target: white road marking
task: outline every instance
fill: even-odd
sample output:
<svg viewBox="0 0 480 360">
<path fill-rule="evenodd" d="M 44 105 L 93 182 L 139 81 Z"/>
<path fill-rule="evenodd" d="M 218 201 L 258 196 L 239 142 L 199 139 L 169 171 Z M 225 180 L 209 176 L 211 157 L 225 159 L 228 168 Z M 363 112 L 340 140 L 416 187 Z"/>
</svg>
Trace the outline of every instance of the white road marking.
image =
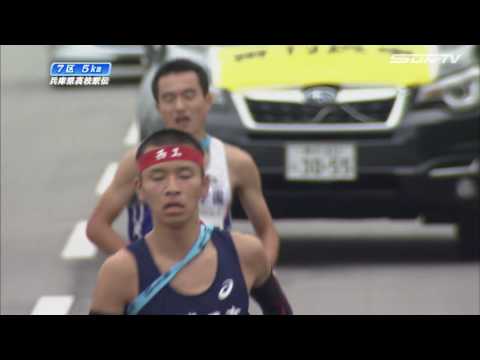
<svg viewBox="0 0 480 360">
<path fill-rule="evenodd" d="M 61 254 L 61 258 L 66 260 L 79 259 L 87 259 L 95 257 L 98 251 L 95 245 L 90 242 L 86 235 L 86 231 L 87 221 L 79 221 L 76 225 L 71 234 Z"/>
<path fill-rule="evenodd" d="M 128 131 L 127 134 L 124 139 L 124 145 L 128 146 L 132 146 L 138 144 L 139 140 L 139 131 L 138 126 L 136 121 L 134 122 L 133 122 Z"/>
<path fill-rule="evenodd" d="M 96 194 L 98 195 L 102 195 L 109 186 L 111 183 L 116 172 L 118 168 L 118 163 L 110 163 L 105 170 L 96 188 Z"/>
<path fill-rule="evenodd" d="M 38 299 L 30 315 L 65 315 L 69 312 L 74 300 L 74 296 L 68 295 L 66 296 L 43 296 Z"/>
</svg>

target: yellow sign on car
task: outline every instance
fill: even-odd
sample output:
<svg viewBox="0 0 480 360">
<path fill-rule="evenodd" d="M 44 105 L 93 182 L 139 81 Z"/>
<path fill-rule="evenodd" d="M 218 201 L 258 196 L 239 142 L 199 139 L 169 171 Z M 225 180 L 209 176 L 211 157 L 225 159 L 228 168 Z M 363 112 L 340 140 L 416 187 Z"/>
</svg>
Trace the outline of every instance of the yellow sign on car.
<svg viewBox="0 0 480 360">
<path fill-rule="evenodd" d="M 322 84 L 329 84 L 333 85 L 348 84 L 409 86 L 420 85 L 433 82 L 433 73 L 428 61 L 403 61 L 410 55 L 419 57 L 428 56 L 428 46 L 416 45 L 260 45 L 236 46 L 214 47 L 212 54 L 213 58 L 213 82 L 216 87 L 223 88 L 233 91 L 263 87 L 287 87 L 310 86 Z"/>
</svg>

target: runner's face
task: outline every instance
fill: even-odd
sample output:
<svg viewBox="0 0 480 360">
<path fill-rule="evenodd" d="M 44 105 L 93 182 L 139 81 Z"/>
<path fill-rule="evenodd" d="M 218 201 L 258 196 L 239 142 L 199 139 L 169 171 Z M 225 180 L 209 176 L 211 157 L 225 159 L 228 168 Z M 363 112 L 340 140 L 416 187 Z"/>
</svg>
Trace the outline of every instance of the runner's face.
<svg viewBox="0 0 480 360">
<path fill-rule="evenodd" d="M 142 172 L 140 181 L 137 188 L 140 200 L 146 202 L 152 211 L 152 215 L 157 219 L 157 223 L 163 223 L 172 225 L 176 224 L 180 225 L 188 221 L 194 216 L 196 221 L 198 217 L 198 205 L 201 198 L 207 195 L 208 187 L 208 179 L 202 175 L 200 167 L 191 161 L 185 160 L 176 160 L 153 165 Z M 152 150 L 155 147 L 147 147 L 146 151 Z"/>
<path fill-rule="evenodd" d="M 160 78 L 157 83 L 158 89 L 157 109 L 165 123 L 165 128 L 172 128 L 190 133 L 199 139 L 203 138 L 205 134 L 206 119 L 212 103 L 212 94 L 204 95 L 201 88 L 197 74 L 193 71 L 185 71 L 187 72 L 173 73 L 169 74 Z"/>
</svg>

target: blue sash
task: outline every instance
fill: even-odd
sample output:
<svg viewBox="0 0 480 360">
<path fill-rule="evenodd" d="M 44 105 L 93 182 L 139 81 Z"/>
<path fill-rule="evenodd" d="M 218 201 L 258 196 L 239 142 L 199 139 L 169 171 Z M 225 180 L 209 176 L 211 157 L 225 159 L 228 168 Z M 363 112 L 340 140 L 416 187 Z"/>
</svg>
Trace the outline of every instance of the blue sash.
<svg viewBox="0 0 480 360">
<path fill-rule="evenodd" d="M 204 249 L 211 237 L 213 230 L 213 226 L 201 223 L 200 232 L 198 238 L 186 256 L 180 261 L 173 265 L 171 269 L 160 276 L 131 302 L 127 309 L 127 315 L 136 315 L 152 298 L 174 278 L 179 271 L 183 268 Z"/>
</svg>

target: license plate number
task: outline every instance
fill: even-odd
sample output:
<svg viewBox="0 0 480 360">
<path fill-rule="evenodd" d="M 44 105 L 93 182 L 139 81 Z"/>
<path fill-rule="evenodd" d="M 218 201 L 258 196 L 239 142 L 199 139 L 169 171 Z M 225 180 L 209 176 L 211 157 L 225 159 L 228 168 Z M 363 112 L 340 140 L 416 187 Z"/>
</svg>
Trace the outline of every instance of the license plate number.
<svg viewBox="0 0 480 360">
<path fill-rule="evenodd" d="M 354 181 L 357 177 L 357 158 L 356 149 L 353 144 L 339 143 L 325 143 L 323 144 L 287 144 L 286 148 L 285 175 L 287 180 L 296 181 L 300 181 L 304 180 L 311 181 Z"/>
</svg>

